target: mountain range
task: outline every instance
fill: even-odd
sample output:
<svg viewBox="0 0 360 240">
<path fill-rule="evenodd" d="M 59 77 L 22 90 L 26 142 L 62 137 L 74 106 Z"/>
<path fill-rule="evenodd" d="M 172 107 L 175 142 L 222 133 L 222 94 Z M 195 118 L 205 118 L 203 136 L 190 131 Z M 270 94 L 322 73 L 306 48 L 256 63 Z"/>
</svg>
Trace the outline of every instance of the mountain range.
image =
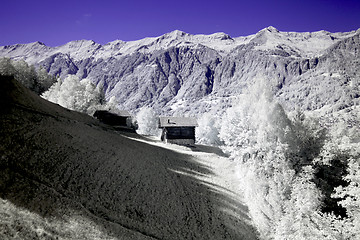
<svg viewBox="0 0 360 240">
<path fill-rule="evenodd" d="M 209 35 L 193 35 L 177 30 L 161 36 L 126 42 L 118 40 L 103 45 L 87 40 L 73 41 L 59 47 L 50 47 L 38 42 L 0 47 L 0 57 L 9 57 L 15 60 L 22 59 L 35 66 L 44 68 L 51 74 L 63 77 L 69 74 L 76 74 L 80 79 L 85 78 L 102 85 L 108 99 L 115 96 L 120 108 L 134 112 L 144 106 L 151 106 L 161 114 L 172 115 L 180 114 L 195 115 L 217 108 L 224 109 L 232 105 L 234 97 L 244 92 L 247 85 L 254 83 L 259 79 L 264 79 L 271 85 L 278 100 L 289 110 L 300 109 L 307 111 L 339 111 L 353 108 L 359 104 L 360 52 L 360 30 L 342 33 L 331 33 L 326 31 L 310 32 L 282 32 L 273 27 L 268 27 L 253 35 L 242 37 L 232 37 L 224 33 L 216 33 Z"/>
</svg>

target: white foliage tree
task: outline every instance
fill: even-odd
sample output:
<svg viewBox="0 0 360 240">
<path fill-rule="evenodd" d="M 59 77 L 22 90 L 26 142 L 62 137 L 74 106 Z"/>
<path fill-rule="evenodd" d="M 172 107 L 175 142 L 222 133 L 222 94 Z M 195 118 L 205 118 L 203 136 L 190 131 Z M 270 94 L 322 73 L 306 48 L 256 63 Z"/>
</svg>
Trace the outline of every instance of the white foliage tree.
<svg viewBox="0 0 360 240">
<path fill-rule="evenodd" d="M 41 90 L 40 93 L 42 93 L 47 90 L 55 83 L 56 79 L 56 77 L 50 76 L 46 70 L 44 68 L 40 67 L 37 72 L 37 80 L 40 86 L 41 86 Z"/>
<path fill-rule="evenodd" d="M 307 215 L 312 211 L 318 211 L 320 207 L 320 194 L 314 184 L 309 180 L 313 177 L 310 170 L 302 166 L 311 166 L 313 160 L 318 156 L 323 144 L 323 131 L 319 130 L 313 122 L 307 120 L 303 114 L 296 114 L 293 118 L 289 118 L 283 108 L 272 96 L 271 87 L 265 81 L 257 81 L 254 85 L 249 87 L 248 92 L 240 96 L 234 107 L 228 110 L 224 118 L 220 132 L 220 138 L 225 144 L 224 150 L 230 153 L 232 158 L 238 162 L 238 171 L 241 184 L 245 194 L 245 200 L 249 208 L 250 214 L 263 239 L 287 239 L 284 230 L 295 219 L 301 219 L 290 233 L 295 234 L 292 240 L 306 232 L 306 228 L 311 227 L 320 237 L 322 232 L 317 232 L 316 224 L 312 224 L 315 216 Z M 301 204 L 307 201 L 311 201 L 312 205 L 302 209 Z"/>
<path fill-rule="evenodd" d="M 257 81 L 254 85 L 249 88 L 247 93 L 240 96 L 237 100 L 234 107 L 227 110 L 220 132 L 220 137 L 225 143 L 225 150 L 229 151 L 234 157 L 237 156 L 241 158 L 248 156 L 252 156 L 257 153 L 259 149 L 266 147 L 270 148 L 269 144 L 275 146 L 280 141 L 284 141 L 284 139 L 290 130 L 290 121 L 282 107 L 272 97 L 271 87 L 264 81 Z"/>
<path fill-rule="evenodd" d="M 37 80 L 36 73 L 34 66 L 30 66 L 23 60 L 19 60 L 21 61 L 14 62 L 13 64 L 15 68 L 15 78 L 20 82 L 26 87 L 30 89 L 35 90 L 35 92 L 38 92 L 38 84 Z"/>
<path fill-rule="evenodd" d="M 292 184 L 290 200 L 284 202 L 284 213 L 275 229 L 276 229 L 274 239 L 291 239 L 295 240 L 300 239 L 308 240 L 317 239 L 324 239 L 324 235 L 316 223 L 316 222 L 320 217 L 319 212 L 321 204 L 321 194 L 312 180 L 314 171 L 311 166 L 306 166 L 300 174 L 294 178 Z"/>
<path fill-rule="evenodd" d="M 158 117 L 156 113 L 153 108 L 148 107 L 144 107 L 137 113 L 136 118 L 138 126 L 137 133 L 144 135 L 149 135 L 156 136 L 160 134 L 160 130 L 158 128 Z"/>
<path fill-rule="evenodd" d="M 48 100 L 58 104 L 66 108 L 77 111 L 92 114 L 98 107 L 99 109 L 102 101 L 102 93 L 100 88 L 95 86 L 91 81 L 87 79 L 79 80 L 79 78 L 74 75 L 68 75 L 63 81 L 59 80 L 46 92 L 41 96 Z"/>
<path fill-rule="evenodd" d="M 254 222 L 263 237 L 268 237 L 274 234 L 273 230 L 281 218 L 284 210 L 284 202 L 290 198 L 290 189 L 294 173 L 289 164 L 286 157 L 286 152 L 288 147 L 285 140 L 291 132 L 291 122 L 280 105 L 272 98 L 271 89 L 264 81 L 261 81 L 249 88 L 249 92 L 239 97 L 238 102 L 235 107 L 228 110 L 224 119 L 220 132 L 220 138 L 225 144 L 225 150 L 231 154 L 231 157 L 240 163 L 239 174 L 245 194 L 245 200 L 249 206 L 249 210 Z"/>
<path fill-rule="evenodd" d="M 219 121 L 217 120 L 219 117 L 210 112 L 202 115 L 202 116 L 198 121 L 198 125 L 199 125 L 196 129 L 196 141 L 201 144 L 210 145 L 221 145 L 221 141 L 219 137 L 219 133 L 220 125 Z"/>
<path fill-rule="evenodd" d="M 0 74 L 7 75 L 15 75 L 16 69 L 15 71 L 15 67 L 14 67 L 10 58 L 0 58 Z"/>
<path fill-rule="evenodd" d="M 0 74 L 14 76 L 16 80 L 23 84 L 26 87 L 32 90 L 40 95 L 50 87 L 56 80 L 56 78 L 48 74 L 45 69 L 40 68 L 37 71 L 33 65 L 30 65 L 23 60 L 13 61 L 9 58 L 0 58 Z"/>
<path fill-rule="evenodd" d="M 343 222 L 343 232 L 345 232 L 347 236 L 345 237 L 348 239 L 358 239 L 360 235 L 360 158 L 354 159 L 354 158 L 349 161 L 348 167 L 348 175 L 344 179 L 348 181 L 349 185 L 345 187 L 341 186 L 337 188 L 335 193 L 332 196 L 340 198 L 344 199 L 339 203 L 346 209 L 349 218 L 348 221 Z"/>
</svg>

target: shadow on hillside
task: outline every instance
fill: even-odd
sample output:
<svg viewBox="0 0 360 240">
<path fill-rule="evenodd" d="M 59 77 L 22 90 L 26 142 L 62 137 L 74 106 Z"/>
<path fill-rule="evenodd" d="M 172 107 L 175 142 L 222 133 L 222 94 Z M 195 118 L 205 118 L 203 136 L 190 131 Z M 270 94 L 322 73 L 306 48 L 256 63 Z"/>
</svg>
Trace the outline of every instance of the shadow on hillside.
<svg viewBox="0 0 360 240">
<path fill-rule="evenodd" d="M 17 206 L 38 214 L 44 218 L 65 221 L 74 214 L 87 218 L 98 225 L 103 232 L 121 239 L 256 239 L 255 230 L 248 224 L 247 209 L 235 201 L 231 196 L 218 186 L 199 180 L 199 176 L 213 174 L 207 167 L 198 163 L 186 155 L 123 137 L 118 132 L 96 126 L 92 121 L 72 119 L 69 113 L 64 117 L 54 116 L 53 111 L 61 115 L 64 110 L 56 105 L 50 105 L 48 111 L 44 106 L 39 114 L 37 107 L 45 103 L 43 99 L 31 98 L 31 109 L 24 103 L 11 96 L 0 104 L 10 106 L 7 111 L 0 114 L 0 198 L 10 201 Z M 64 237 L 59 229 L 51 229 L 53 235 Z M 8 91 L 13 93 L 19 91 L 28 94 L 26 90 L 13 88 Z M 49 113 L 44 115 L 44 111 Z"/>
<path fill-rule="evenodd" d="M 192 151 L 196 152 L 200 152 L 213 153 L 219 156 L 224 157 L 229 157 L 229 155 L 225 153 L 218 147 L 213 146 L 201 145 L 197 144 L 193 149 L 192 147 Z"/>
<path fill-rule="evenodd" d="M 214 146 L 196 144 L 194 145 L 187 145 L 183 146 L 179 145 L 179 148 L 183 147 L 188 149 L 194 152 L 198 152 L 213 153 L 221 157 L 229 157 L 229 155 L 228 154 L 223 152 L 221 148 Z M 120 134 L 127 137 L 153 143 L 163 143 L 160 139 L 160 137 L 157 138 L 153 136 L 145 136 L 138 134 L 134 133 L 122 132 L 119 131 Z"/>
</svg>

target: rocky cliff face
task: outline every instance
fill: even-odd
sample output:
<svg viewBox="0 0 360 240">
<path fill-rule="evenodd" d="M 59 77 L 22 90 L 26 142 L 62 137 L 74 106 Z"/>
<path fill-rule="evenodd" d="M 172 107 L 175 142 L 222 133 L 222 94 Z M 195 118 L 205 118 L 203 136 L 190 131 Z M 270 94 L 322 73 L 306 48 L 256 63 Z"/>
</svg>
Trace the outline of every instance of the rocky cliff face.
<svg viewBox="0 0 360 240">
<path fill-rule="evenodd" d="M 274 87 L 274 91 L 280 101 L 289 109 L 299 107 L 305 110 L 316 110 L 330 105 L 339 110 L 359 104 L 359 65 L 360 31 L 341 33 L 331 33 L 324 31 L 309 33 L 281 32 L 271 26 L 253 35 L 245 37 L 232 38 L 223 32 L 210 35 L 192 35 L 179 31 L 175 31 L 156 38 L 149 38 L 130 42 L 116 41 L 103 45 L 84 40 L 70 42 L 62 46 L 51 48 L 39 42 L 27 44 L 0 47 L 0 56 L 16 59 L 24 59 L 28 62 L 43 67 L 49 72 L 63 77 L 69 74 L 75 74 L 82 78 L 88 78 L 97 84 L 103 84 L 107 98 L 115 96 L 121 108 L 133 111 L 143 106 L 152 106 L 163 114 L 187 113 L 191 115 L 206 111 L 215 106 L 222 108 L 231 105 L 231 99 L 242 92 L 245 86 L 259 78 L 269 81 Z"/>
</svg>

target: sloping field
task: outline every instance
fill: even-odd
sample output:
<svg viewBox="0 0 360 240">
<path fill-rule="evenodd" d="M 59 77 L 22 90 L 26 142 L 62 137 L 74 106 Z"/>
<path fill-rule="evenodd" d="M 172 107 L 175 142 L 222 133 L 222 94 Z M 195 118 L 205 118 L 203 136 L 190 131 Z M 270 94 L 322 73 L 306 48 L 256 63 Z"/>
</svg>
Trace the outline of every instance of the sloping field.
<svg viewBox="0 0 360 240">
<path fill-rule="evenodd" d="M 256 239 L 256 231 L 248 224 L 249 220 L 243 206 L 238 207 L 232 196 L 221 191 L 219 186 L 201 180 L 198 176 L 210 176 L 214 174 L 211 169 L 193 156 L 132 139 L 103 125 L 89 116 L 67 110 L 40 98 L 9 77 L 1 77 L 0 100 L 0 239 L 20 238 L 69 239 Z M 134 134 L 133 138 L 140 138 Z"/>
</svg>

